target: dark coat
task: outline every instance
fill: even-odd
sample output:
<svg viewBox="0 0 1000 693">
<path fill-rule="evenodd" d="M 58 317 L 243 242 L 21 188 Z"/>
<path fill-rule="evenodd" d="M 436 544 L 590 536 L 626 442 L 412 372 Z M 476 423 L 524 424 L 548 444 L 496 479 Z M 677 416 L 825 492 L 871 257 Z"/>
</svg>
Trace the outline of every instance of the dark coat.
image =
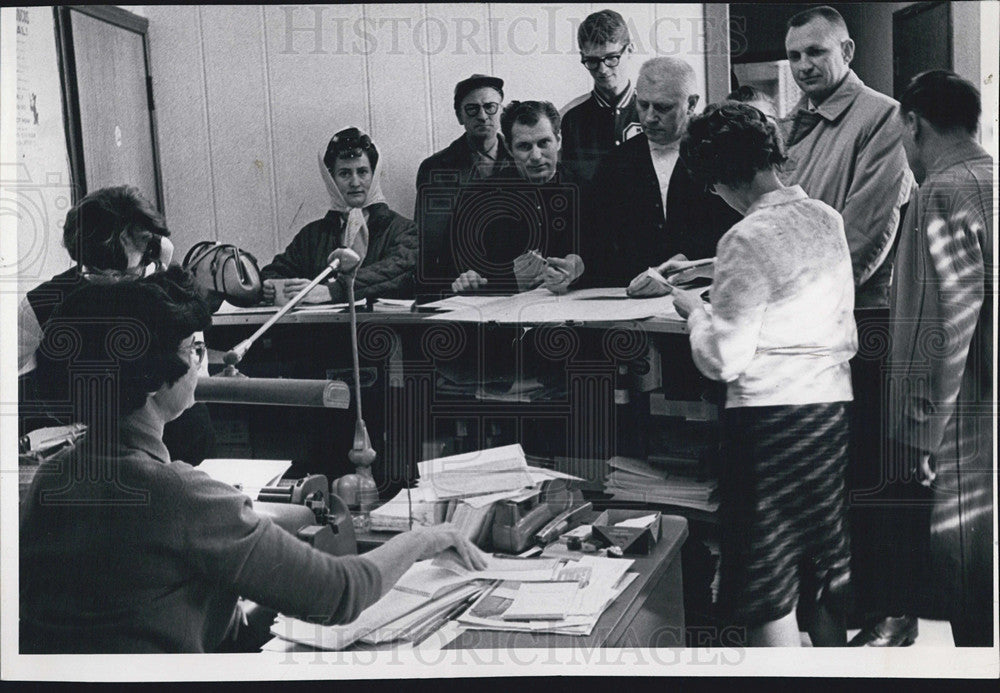
<svg viewBox="0 0 1000 693">
<path fill-rule="evenodd" d="M 448 285 L 464 271 L 474 270 L 489 281 L 487 291 L 491 293 L 516 293 L 518 289 L 513 270 L 514 258 L 535 249 L 544 257 L 563 257 L 570 253 L 580 254 L 580 244 L 582 191 L 576 177 L 560 168 L 549 182 L 537 185 L 524 180 L 514 169 L 509 168 L 485 180 L 471 182 L 462 188 L 449 229 L 449 242 L 442 259 L 443 276 Z"/>
<path fill-rule="evenodd" d="M 456 207 L 458 194 L 462 187 L 474 181 L 473 157 L 464 133 L 444 149 L 431 155 L 420 164 L 416 180 L 416 200 L 413 218 L 417 226 L 419 235 L 420 259 L 416 274 L 418 292 L 440 292 L 450 266 L 446 267 L 447 241 L 451 216 Z M 497 163 L 501 171 L 514 164 L 502 138 L 498 135 Z M 451 284 L 452 276 L 446 283 Z"/>
<path fill-rule="evenodd" d="M 690 259 L 713 257 L 718 239 L 742 217 L 717 196 L 710 193 L 694 180 L 682 161 L 678 161 L 671 178 L 667 196 L 667 209 L 665 214 L 658 182 L 646 136 L 642 134 L 631 138 L 609 152 L 599 164 L 590 192 L 586 209 L 587 224 L 583 257 L 586 269 L 581 286 L 626 286 L 636 275 L 680 252 Z"/>
<path fill-rule="evenodd" d="M 86 284 L 87 280 L 83 278 L 78 267 L 76 266 L 54 276 L 26 293 L 26 297 L 39 325 L 44 328 L 54 311 L 70 293 Z"/>
<path fill-rule="evenodd" d="M 391 210 L 386 204 L 379 203 L 370 206 L 367 224 L 369 232 L 368 250 L 355 278 L 355 295 L 357 299 L 372 297 L 386 297 L 407 298 L 413 294 L 413 269 L 416 263 L 417 245 L 417 231 L 414 223 Z M 323 218 L 310 223 L 303 227 L 284 251 L 260 271 L 263 278 L 315 278 L 327 265 L 327 258 L 332 251 L 342 246 L 345 220 L 342 214 L 331 210 Z"/>
</svg>

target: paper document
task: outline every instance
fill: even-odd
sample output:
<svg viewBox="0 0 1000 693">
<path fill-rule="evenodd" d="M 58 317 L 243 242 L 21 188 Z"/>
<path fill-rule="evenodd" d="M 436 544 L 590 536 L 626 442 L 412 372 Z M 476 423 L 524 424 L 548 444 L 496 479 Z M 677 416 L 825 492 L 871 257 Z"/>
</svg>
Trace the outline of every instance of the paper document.
<svg viewBox="0 0 1000 693">
<path fill-rule="evenodd" d="M 564 560 L 556 558 L 503 558 L 486 554 L 485 558 L 487 563 L 486 569 L 479 571 L 472 571 L 463 566 L 457 553 L 450 550 L 440 554 L 433 562 L 434 566 L 444 568 L 457 574 L 465 576 L 469 579 L 494 579 L 528 581 L 548 581 L 555 580 Z"/>
<path fill-rule="evenodd" d="M 431 622 L 441 614 L 445 613 L 457 604 L 483 591 L 486 587 L 480 583 L 466 585 L 449 593 L 441 598 L 434 600 L 406 615 L 374 630 L 359 639 L 370 644 L 378 644 L 406 638 L 411 634 L 416 632 L 423 626 Z"/>
<path fill-rule="evenodd" d="M 614 525 L 618 527 L 635 528 L 646 528 L 653 524 L 657 517 L 655 514 L 623 520 Z"/>
<path fill-rule="evenodd" d="M 412 508 L 413 527 L 438 524 L 443 521 L 445 507 L 448 502 L 435 500 L 423 489 L 418 487 L 410 489 L 408 498 L 406 489 L 401 490 L 396 496 L 371 512 L 371 530 L 376 531 L 408 531 L 410 527 L 410 513 Z"/>
<path fill-rule="evenodd" d="M 432 561 L 427 560 L 416 563 L 403 575 L 392 589 L 425 597 L 429 599 L 435 599 L 469 582 L 470 577 L 475 577 L 473 573 L 459 574 L 445 568 L 433 565 Z"/>
<path fill-rule="evenodd" d="M 436 301 L 424 304 L 423 307 L 428 308 L 436 308 L 442 310 L 452 311 L 464 308 L 477 308 L 493 303 L 507 300 L 507 296 L 485 295 L 470 295 L 458 295 L 452 296 Z"/>
<path fill-rule="evenodd" d="M 310 311 L 342 311 L 349 308 L 349 304 L 345 302 L 343 303 L 321 303 L 317 304 L 305 303 L 299 303 L 294 306 L 293 311 L 301 310 Z M 359 305 L 364 306 L 363 302 Z"/>
<path fill-rule="evenodd" d="M 377 298 L 374 304 L 374 310 L 377 312 L 405 312 L 411 310 L 414 300 L 412 299 L 401 299 Z"/>
<path fill-rule="evenodd" d="M 661 297 L 633 299 L 626 296 L 625 288 L 602 288 L 574 290 L 562 295 L 556 295 L 543 287 L 534 290 L 468 307 L 462 307 L 447 313 L 426 316 L 428 320 L 442 320 L 480 323 L 493 322 L 499 324 L 561 324 L 567 322 L 601 322 L 645 319 L 656 316 L 681 320 L 673 305 L 673 299 L 669 294 Z"/>
<path fill-rule="evenodd" d="M 224 300 L 220 307 L 215 313 L 216 315 L 235 314 L 247 314 L 270 313 L 276 312 L 279 307 L 275 306 L 256 306 L 244 308 L 238 307 L 231 304 Z"/>
<path fill-rule="evenodd" d="M 374 630 L 411 612 L 427 603 L 428 598 L 395 590 L 391 590 L 388 594 L 360 614 L 357 620 L 347 625 L 325 626 L 305 622 L 280 614 L 271 628 L 272 635 L 323 650 L 342 650 Z"/>
<path fill-rule="evenodd" d="M 239 489 L 252 500 L 256 500 L 263 487 L 276 484 L 291 466 L 290 460 L 240 459 L 214 458 L 205 460 L 196 468 L 214 479 L 231 485 Z"/>
<path fill-rule="evenodd" d="M 501 615 L 504 620 L 552 620 L 565 618 L 574 604 L 577 593 L 580 589 L 579 582 L 522 582 L 518 588 L 513 601 Z"/>
<path fill-rule="evenodd" d="M 532 486 L 534 482 L 528 470 L 523 450 L 519 444 L 505 446 L 439 458 L 418 463 L 420 487 L 438 499 L 463 498 L 519 489 Z"/>
</svg>

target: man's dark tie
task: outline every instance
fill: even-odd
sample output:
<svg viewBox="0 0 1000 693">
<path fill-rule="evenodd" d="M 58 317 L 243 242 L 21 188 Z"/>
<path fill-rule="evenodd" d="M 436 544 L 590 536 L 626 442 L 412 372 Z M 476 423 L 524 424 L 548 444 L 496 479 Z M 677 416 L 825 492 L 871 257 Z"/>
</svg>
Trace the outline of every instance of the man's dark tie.
<svg viewBox="0 0 1000 693">
<path fill-rule="evenodd" d="M 794 117 L 791 131 L 786 142 L 786 146 L 791 147 L 808 135 L 823 118 L 818 112 L 799 109 Z"/>
</svg>

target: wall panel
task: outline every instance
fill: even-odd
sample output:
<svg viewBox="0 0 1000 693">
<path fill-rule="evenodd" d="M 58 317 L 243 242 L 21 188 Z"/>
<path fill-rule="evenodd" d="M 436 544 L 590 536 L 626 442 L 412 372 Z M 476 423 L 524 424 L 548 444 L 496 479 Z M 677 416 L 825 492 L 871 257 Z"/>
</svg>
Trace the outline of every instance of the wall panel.
<svg viewBox="0 0 1000 693">
<path fill-rule="evenodd" d="M 474 73 L 494 74 L 507 81 L 509 76 L 495 73 L 491 54 L 495 22 L 490 22 L 489 5 L 484 3 L 468 4 L 461 3 L 449 4 L 425 3 L 420 31 L 413 32 L 417 50 L 413 60 L 424 59 L 430 86 L 430 103 L 433 138 L 433 148 L 427 151 L 425 156 L 446 146 L 463 132 L 455 116 L 453 105 L 454 84 Z"/>
<path fill-rule="evenodd" d="M 320 176 L 318 154 L 337 130 L 352 126 L 367 129 L 369 125 L 363 44 L 355 33 L 361 14 L 359 6 L 333 5 L 303 7 L 269 6 L 264 11 L 269 94 L 273 126 L 274 168 L 277 182 L 277 226 L 272 228 L 273 249 L 261 262 L 268 263 L 274 252 L 284 249 L 298 230 L 308 222 L 322 217 L 329 208 L 328 196 Z M 303 29 L 319 26 L 322 33 L 316 34 Z"/>
<path fill-rule="evenodd" d="M 371 40 L 367 41 L 368 85 L 368 100 L 371 107 L 371 135 L 384 158 L 383 189 L 391 207 L 407 217 L 412 215 L 415 193 L 414 184 L 419 163 L 432 149 L 430 100 L 426 98 L 429 82 L 423 61 L 412 49 L 412 27 L 422 15 L 422 7 L 418 4 L 365 5 Z"/>
<path fill-rule="evenodd" d="M 198 241 L 218 238 L 209 150 L 207 107 L 201 25 L 198 7 L 178 7 L 150 6 L 145 10 L 149 21 L 148 39 L 157 117 L 158 137 L 165 211 L 178 258 L 183 260 L 183 252 Z"/>
<path fill-rule="evenodd" d="M 237 244 L 260 257 L 265 257 L 274 251 L 273 229 L 274 225 L 273 163 L 269 143 L 269 95 L 266 88 L 260 8 L 253 6 L 202 6 L 201 13 L 208 105 L 209 149 L 214 180 L 213 186 L 219 239 Z"/>
<path fill-rule="evenodd" d="M 328 208 L 328 197 L 320 178 L 316 155 L 335 131 L 353 124 L 370 132 L 385 156 L 385 191 L 392 207 L 406 216 L 412 215 L 415 173 L 420 161 L 463 133 L 452 108 L 453 84 L 475 72 L 494 74 L 505 80 L 507 99 L 547 98 L 559 107 L 591 88 L 588 72 L 580 65 L 575 31 L 591 7 L 565 4 L 430 3 L 398 5 L 221 6 L 199 8 L 148 6 L 167 214 L 181 253 L 197 240 L 213 237 L 242 245 L 266 264 L 308 222 L 321 217 Z M 629 67 L 633 80 L 642 62 L 656 54 L 674 54 L 692 63 L 704 94 L 703 8 L 702 4 L 611 4 L 630 21 L 637 49 Z"/>
</svg>

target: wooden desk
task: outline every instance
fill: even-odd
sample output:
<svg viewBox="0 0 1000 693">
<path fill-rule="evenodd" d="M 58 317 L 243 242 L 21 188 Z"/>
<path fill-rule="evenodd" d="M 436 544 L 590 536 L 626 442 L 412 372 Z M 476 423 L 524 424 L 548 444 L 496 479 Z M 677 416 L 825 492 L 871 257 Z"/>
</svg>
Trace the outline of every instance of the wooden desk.
<svg viewBox="0 0 1000 693">
<path fill-rule="evenodd" d="M 687 520 L 676 516 L 662 516 L 661 521 L 661 536 L 650 555 L 635 557 L 631 569 L 639 575 L 610 607 L 606 608 L 590 636 L 576 636 L 503 631 L 467 630 L 444 649 L 578 648 L 613 647 L 685 647 L 685 623 L 681 558 L 680 551 L 688 534 Z M 285 651 L 312 651 L 309 647 L 283 642 Z M 386 649 L 357 645 L 358 650 Z M 568 555 L 554 550 L 555 555 Z"/>
</svg>

